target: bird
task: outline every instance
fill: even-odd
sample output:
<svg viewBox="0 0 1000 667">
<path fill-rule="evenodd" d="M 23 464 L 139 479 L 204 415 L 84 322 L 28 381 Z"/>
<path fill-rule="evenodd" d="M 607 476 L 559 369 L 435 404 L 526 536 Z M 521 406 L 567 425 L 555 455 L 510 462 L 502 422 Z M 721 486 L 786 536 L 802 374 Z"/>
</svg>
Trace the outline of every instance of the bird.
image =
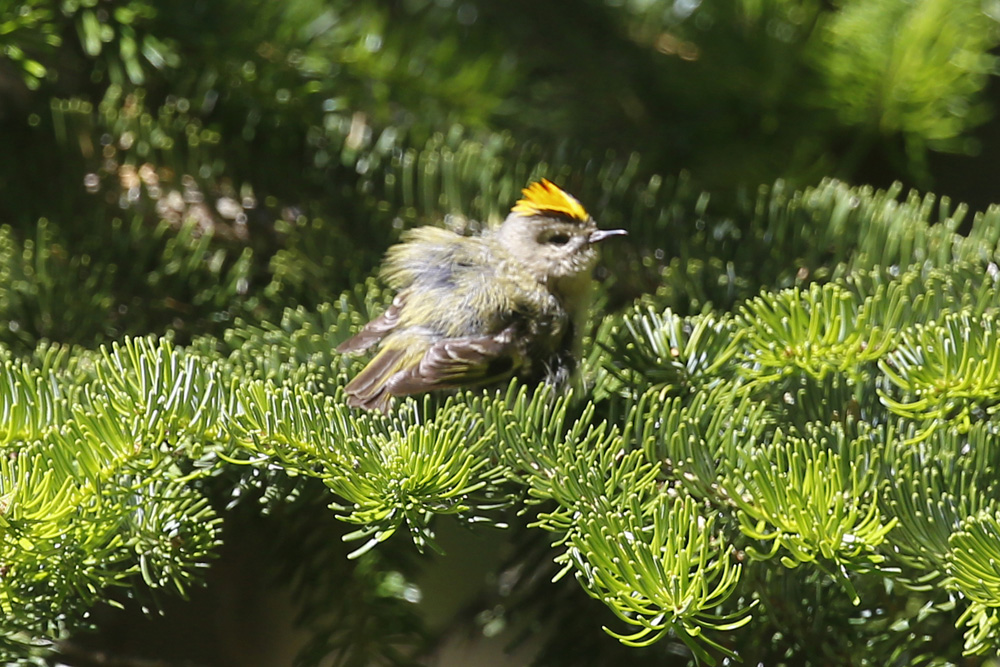
<svg viewBox="0 0 1000 667">
<path fill-rule="evenodd" d="M 625 229 L 601 229 L 577 199 L 545 178 L 528 185 L 501 225 L 478 236 L 464 236 L 439 227 L 423 226 L 404 232 L 400 243 L 388 249 L 379 277 L 396 292 L 389 308 L 336 348 L 341 354 L 361 353 L 378 345 L 372 360 L 344 387 L 348 406 L 387 413 L 396 398 L 433 391 L 492 385 L 516 376 L 527 384 L 566 385 L 575 370 L 580 352 L 581 329 L 587 310 L 599 244 L 610 237 L 628 234 Z"/>
</svg>

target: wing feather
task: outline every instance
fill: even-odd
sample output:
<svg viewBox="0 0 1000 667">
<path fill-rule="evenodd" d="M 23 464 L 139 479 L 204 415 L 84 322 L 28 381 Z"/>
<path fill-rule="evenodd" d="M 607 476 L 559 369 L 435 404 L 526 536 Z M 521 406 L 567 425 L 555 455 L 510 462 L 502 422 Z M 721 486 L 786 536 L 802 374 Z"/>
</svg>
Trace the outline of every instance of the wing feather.
<svg viewBox="0 0 1000 667">
<path fill-rule="evenodd" d="M 379 349 L 371 361 L 346 387 L 348 405 L 386 411 L 395 397 L 442 389 L 490 383 L 512 375 L 524 362 L 523 335 L 515 335 L 522 327 L 521 309 L 508 285 L 499 283 L 495 271 L 496 261 L 489 246 L 482 238 L 467 238 L 443 229 L 424 227 L 404 233 L 403 242 L 389 249 L 382 271 L 382 279 L 399 293 L 386 311 L 337 348 L 340 352 L 363 351 L 379 343 Z"/>
<path fill-rule="evenodd" d="M 387 383 L 387 391 L 396 396 L 400 396 L 436 390 L 489 383 L 510 375 L 520 363 L 520 357 L 513 334 L 513 326 L 496 334 L 446 339 L 441 340 L 430 346 L 417 363 L 395 374 Z"/>
<path fill-rule="evenodd" d="M 516 338 L 514 325 L 494 334 L 441 339 L 422 347 L 410 340 L 400 345 L 384 346 L 368 365 L 346 387 L 349 406 L 386 411 L 393 398 L 435 390 L 487 384 L 510 376 L 523 361 Z"/>
<path fill-rule="evenodd" d="M 398 294 L 393 300 L 389 308 L 376 318 L 367 323 L 357 334 L 338 345 L 336 351 L 342 354 L 360 352 L 366 350 L 376 343 L 382 340 L 385 336 L 396 328 L 399 323 L 401 313 L 405 303 L 405 294 Z"/>
</svg>

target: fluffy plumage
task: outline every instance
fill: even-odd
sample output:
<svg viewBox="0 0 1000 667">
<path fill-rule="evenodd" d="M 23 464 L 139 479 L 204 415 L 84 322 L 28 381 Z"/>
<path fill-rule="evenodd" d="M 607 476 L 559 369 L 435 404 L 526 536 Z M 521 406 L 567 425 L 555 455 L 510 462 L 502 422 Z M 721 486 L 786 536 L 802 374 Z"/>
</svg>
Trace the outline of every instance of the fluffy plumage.
<svg viewBox="0 0 1000 667">
<path fill-rule="evenodd" d="M 480 237 L 464 237 L 441 228 L 423 227 L 405 233 L 401 243 L 389 249 L 380 277 L 398 292 L 389 308 L 337 349 L 341 352 L 361 352 L 379 343 L 378 351 L 366 367 L 346 386 L 349 405 L 386 411 L 395 397 L 442 389 L 488 384 L 517 375 L 529 382 L 567 378 L 575 365 L 579 321 L 585 313 L 592 268 L 597 258 L 595 243 L 624 230 L 600 230 L 578 201 L 545 179 L 528 187 L 501 227 Z"/>
</svg>

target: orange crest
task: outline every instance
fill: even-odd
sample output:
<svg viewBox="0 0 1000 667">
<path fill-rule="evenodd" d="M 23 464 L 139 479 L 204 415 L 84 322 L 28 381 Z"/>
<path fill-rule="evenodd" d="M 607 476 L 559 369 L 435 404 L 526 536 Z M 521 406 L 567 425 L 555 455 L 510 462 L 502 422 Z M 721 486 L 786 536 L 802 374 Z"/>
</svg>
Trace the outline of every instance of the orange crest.
<svg viewBox="0 0 1000 667">
<path fill-rule="evenodd" d="M 569 218 L 574 220 L 585 221 L 589 219 L 589 215 L 577 199 L 567 193 L 550 181 L 544 178 L 539 182 L 532 183 L 526 188 L 522 190 L 523 198 L 512 208 L 512 212 L 531 216 L 540 215 L 549 215 Z"/>
</svg>

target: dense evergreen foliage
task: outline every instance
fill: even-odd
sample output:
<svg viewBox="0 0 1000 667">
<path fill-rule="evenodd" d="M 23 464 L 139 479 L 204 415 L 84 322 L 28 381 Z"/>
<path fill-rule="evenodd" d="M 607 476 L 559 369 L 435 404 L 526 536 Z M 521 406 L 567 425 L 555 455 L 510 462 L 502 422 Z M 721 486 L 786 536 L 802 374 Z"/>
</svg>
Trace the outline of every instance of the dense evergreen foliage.
<svg viewBox="0 0 1000 667">
<path fill-rule="evenodd" d="M 963 177 L 934 169 L 944 151 L 964 165 L 992 126 L 988 91 L 1000 29 L 996 4 L 967 0 L 577 0 L 573 3 L 329 0 L 174 2 L 147 0 L 24 0 L 0 5 L 0 566 L 0 658 L 10 664 L 98 664 L 111 607 L 153 615 L 198 590 L 218 554 L 236 541 L 229 526 L 268 533 L 275 580 L 292 596 L 302 664 L 438 664 L 448 638 L 469 630 L 530 651 L 538 665 L 625 664 L 915 665 L 994 665 L 1000 637 L 1000 268 L 1000 207 L 969 208 L 898 184 L 945 189 Z M 501 219 L 527 181 L 544 175 L 576 194 L 603 227 L 628 227 L 630 240 L 604 254 L 581 386 L 565 395 L 524 386 L 409 399 L 389 416 L 348 410 L 341 387 L 365 362 L 333 351 L 391 298 L 372 276 L 383 252 L 410 226 L 436 223 L 470 234 Z M 421 603 L 443 553 L 484 533 L 501 536 L 500 556 L 462 583 L 473 592 L 442 620 Z M 213 660 L 177 648 L 166 658 Z"/>
</svg>

